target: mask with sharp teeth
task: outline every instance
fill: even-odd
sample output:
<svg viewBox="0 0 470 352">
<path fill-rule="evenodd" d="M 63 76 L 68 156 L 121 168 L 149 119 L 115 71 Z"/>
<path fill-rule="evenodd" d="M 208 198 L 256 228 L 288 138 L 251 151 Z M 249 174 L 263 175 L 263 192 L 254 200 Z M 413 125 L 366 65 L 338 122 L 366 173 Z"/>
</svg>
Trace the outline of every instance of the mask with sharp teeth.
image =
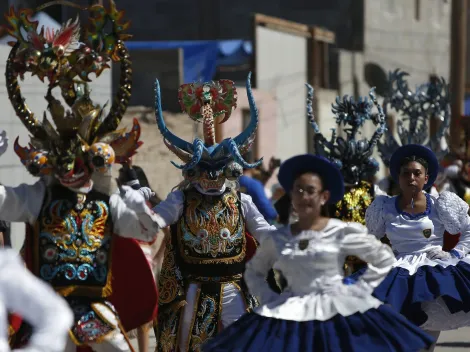
<svg viewBox="0 0 470 352">
<path fill-rule="evenodd" d="M 113 3 L 107 8 L 98 4 L 93 7 L 88 16 L 88 23 L 82 26 L 78 20 L 66 22 L 59 31 L 38 30 L 38 23 L 28 20 L 34 11 L 25 8 L 16 12 L 12 8 L 6 17 L 9 27 L 9 33 L 18 40 L 12 43 L 12 48 L 6 66 L 6 80 L 9 97 L 17 115 L 26 127 L 32 137 L 28 146 L 21 146 L 17 137 L 15 144 L 15 151 L 30 173 L 35 176 L 54 175 L 64 186 L 72 188 L 79 187 L 89 181 L 93 172 L 107 173 L 114 163 L 127 163 L 140 145 L 140 127 L 136 119 L 130 131 L 116 130 L 129 103 L 132 78 L 131 62 L 124 42 L 129 36 L 126 32 L 129 24 L 122 21 L 122 12 L 118 11 Z M 109 68 L 112 62 L 120 65 L 121 74 L 120 84 L 108 113 L 104 113 L 105 106 L 96 105 L 91 99 L 88 85 L 90 81 L 89 74 L 93 73 L 98 77 L 104 69 Z M 37 76 L 42 81 L 48 81 L 46 97 L 48 114 L 44 113 L 43 121 L 39 121 L 27 106 L 17 77 L 22 77 L 27 73 Z M 60 94 L 67 105 L 68 109 L 54 95 L 53 89 L 60 90 Z M 111 34 L 106 31 L 107 25 L 111 26 Z M 82 33 L 82 28 L 87 28 L 86 33 Z M 53 6 L 55 2 L 43 6 Z"/>
</svg>

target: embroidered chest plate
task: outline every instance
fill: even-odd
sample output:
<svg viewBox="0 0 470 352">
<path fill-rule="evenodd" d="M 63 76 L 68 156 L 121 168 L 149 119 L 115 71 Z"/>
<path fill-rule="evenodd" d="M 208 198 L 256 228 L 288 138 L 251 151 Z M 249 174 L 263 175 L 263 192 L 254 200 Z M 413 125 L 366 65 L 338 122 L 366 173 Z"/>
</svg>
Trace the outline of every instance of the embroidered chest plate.
<svg viewBox="0 0 470 352">
<path fill-rule="evenodd" d="M 38 275 L 43 279 L 51 283 L 56 288 L 73 285 L 78 286 L 103 287 L 107 282 L 109 270 L 109 257 L 111 241 L 111 224 L 107 196 L 93 191 L 88 194 L 76 194 L 61 187 L 62 192 L 58 193 L 53 189 L 50 201 L 44 205 L 36 226 L 38 243 L 37 264 Z"/>
<path fill-rule="evenodd" d="M 245 256 L 246 242 L 244 222 L 241 212 L 241 202 L 237 193 L 229 190 L 220 196 L 207 196 L 194 191 L 185 192 L 185 202 L 183 215 L 178 222 L 177 238 L 181 256 L 185 262 L 199 264 L 228 263 L 242 262 Z"/>
</svg>

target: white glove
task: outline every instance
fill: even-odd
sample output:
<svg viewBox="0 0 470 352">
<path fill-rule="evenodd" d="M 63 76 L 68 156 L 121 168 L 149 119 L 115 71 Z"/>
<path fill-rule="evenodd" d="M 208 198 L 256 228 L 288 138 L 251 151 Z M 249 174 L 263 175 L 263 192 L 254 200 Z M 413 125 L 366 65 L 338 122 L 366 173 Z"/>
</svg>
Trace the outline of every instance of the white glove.
<svg viewBox="0 0 470 352">
<path fill-rule="evenodd" d="M 141 187 L 139 190 L 139 192 L 141 192 L 147 202 L 151 197 L 155 196 L 155 192 L 153 192 L 150 188 L 146 187 Z"/>
<path fill-rule="evenodd" d="M 4 154 L 8 148 L 8 138 L 6 135 L 6 131 L 2 130 L 1 129 L 0 136 L 0 156 Z"/>
<path fill-rule="evenodd" d="M 118 184 L 120 195 L 127 207 L 131 209 L 137 213 L 145 213 L 148 207 L 146 201 L 144 194 L 139 190 L 133 190 L 130 186 L 122 185 L 118 182 Z"/>
<path fill-rule="evenodd" d="M 438 248 L 434 248 L 426 252 L 428 260 L 429 259 L 434 260 L 434 259 L 443 260 L 451 259 L 452 258 L 451 254 L 442 250 Z"/>
</svg>

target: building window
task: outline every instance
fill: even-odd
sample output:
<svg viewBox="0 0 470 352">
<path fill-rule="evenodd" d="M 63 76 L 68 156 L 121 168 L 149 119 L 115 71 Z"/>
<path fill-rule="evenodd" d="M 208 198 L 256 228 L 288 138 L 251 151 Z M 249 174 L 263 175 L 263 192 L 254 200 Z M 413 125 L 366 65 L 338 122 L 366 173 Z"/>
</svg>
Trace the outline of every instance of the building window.
<svg viewBox="0 0 470 352">
<path fill-rule="evenodd" d="M 415 0 L 415 20 L 419 21 L 421 17 L 421 1 L 419 0 Z"/>
</svg>

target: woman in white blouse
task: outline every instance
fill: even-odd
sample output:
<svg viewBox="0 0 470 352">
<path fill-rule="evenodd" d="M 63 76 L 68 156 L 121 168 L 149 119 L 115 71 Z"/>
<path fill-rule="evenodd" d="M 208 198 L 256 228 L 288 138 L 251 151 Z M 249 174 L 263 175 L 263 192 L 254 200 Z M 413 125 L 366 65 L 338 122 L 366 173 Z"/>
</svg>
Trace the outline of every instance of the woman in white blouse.
<svg viewBox="0 0 470 352">
<path fill-rule="evenodd" d="M 340 201 L 344 193 L 344 185 L 340 171 L 326 159 L 307 154 L 289 159 L 281 166 L 278 177 L 281 184 L 291 196 L 293 206 L 298 216 L 297 222 L 261 236 L 260 246 L 251 261 L 247 263 L 245 275 L 246 283 L 251 293 L 259 297 L 261 304 L 253 313 L 246 314 L 203 347 L 203 351 L 241 351 L 248 352 L 303 351 L 401 351 L 412 352 L 431 345 L 435 340 L 377 299 L 371 296 L 372 291 L 386 276 L 395 261 L 391 249 L 368 234 L 362 225 L 354 223 L 347 224 L 339 220 L 320 216 L 321 209 L 324 204 Z M 343 285 L 342 264 L 347 255 L 355 255 L 368 262 L 368 269 L 354 285 Z M 265 279 L 267 272 L 272 268 L 279 270 L 287 280 L 287 286 L 282 294 L 275 294 L 269 287 Z"/>
<path fill-rule="evenodd" d="M 8 343 L 8 322 L 7 317 L 8 313 L 17 313 L 33 327 L 33 334 L 27 346 L 23 347 L 20 351 L 43 352 L 62 352 L 65 348 L 69 330 L 73 322 L 73 315 L 65 300 L 55 293 L 53 289 L 30 273 L 20 259 L 18 253 L 10 249 L 0 249 L 0 352 L 10 351 Z"/>
<path fill-rule="evenodd" d="M 438 162 L 433 152 L 422 145 L 407 145 L 399 148 L 392 157 L 390 163 L 391 175 L 400 186 L 401 194 L 395 197 L 381 196 L 376 198 L 366 212 L 366 223 L 368 230 L 378 238 L 387 236 L 397 257 L 397 261 L 388 276 L 374 292 L 374 296 L 391 305 L 414 323 L 426 330 L 437 338 L 441 330 L 450 330 L 465 326 L 470 326 L 470 259 L 465 256 L 469 253 L 470 235 L 470 219 L 468 215 L 468 205 L 452 192 L 444 192 L 437 198 L 422 191 L 434 183 L 438 173 Z"/>
</svg>

